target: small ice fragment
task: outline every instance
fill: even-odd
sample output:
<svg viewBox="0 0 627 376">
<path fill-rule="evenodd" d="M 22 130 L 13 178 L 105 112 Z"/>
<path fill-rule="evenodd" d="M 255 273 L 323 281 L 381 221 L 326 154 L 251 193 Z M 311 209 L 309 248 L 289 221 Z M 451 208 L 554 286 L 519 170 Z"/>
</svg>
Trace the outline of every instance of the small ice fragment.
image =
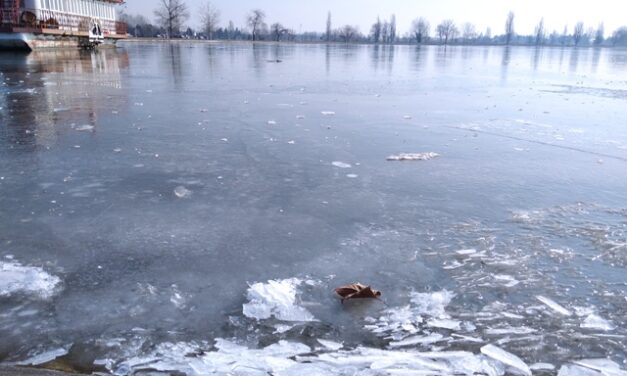
<svg viewBox="0 0 627 376">
<path fill-rule="evenodd" d="M 321 339 L 317 339 L 318 342 L 326 348 L 333 351 L 336 351 L 342 348 L 344 344 L 336 342 L 328 340 Z"/>
<path fill-rule="evenodd" d="M 392 348 L 409 346 L 413 346 L 419 344 L 425 345 L 434 343 L 438 342 L 443 339 L 443 335 L 436 333 L 426 336 L 411 336 L 399 341 L 390 342 L 389 347 Z"/>
<path fill-rule="evenodd" d="M 268 123 L 266 124 L 271 125 L 275 125 L 278 123 L 274 120 L 270 120 L 266 122 Z"/>
<path fill-rule="evenodd" d="M 287 142 L 288 144 L 293 145 L 295 144 L 295 141 L 293 140 L 291 140 Z"/>
<path fill-rule="evenodd" d="M 120 148 L 115 148 L 112 150 L 116 153 L 119 153 L 123 150 Z"/>
<path fill-rule="evenodd" d="M 351 179 L 355 179 L 359 177 L 358 176 L 357 174 L 347 174 L 346 177 Z"/>
<path fill-rule="evenodd" d="M 346 163 L 344 162 L 338 161 L 334 161 L 333 160 L 332 165 L 338 168 L 347 169 L 352 167 L 351 164 Z"/>
<path fill-rule="evenodd" d="M 611 322 L 595 314 L 589 314 L 580 326 L 580 327 L 586 329 L 593 329 L 605 331 L 610 331 L 615 329 Z"/>
<path fill-rule="evenodd" d="M 570 311 L 565 308 L 554 301 L 546 297 L 539 295 L 535 297 L 540 301 L 556 312 L 562 315 L 567 316 L 571 316 L 572 314 Z"/>
<path fill-rule="evenodd" d="M 475 249 L 462 249 L 455 252 L 459 255 L 468 255 L 476 253 L 478 251 Z"/>
<path fill-rule="evenodd" d="M 412 118 L 413 117 L 409 115 L 405 115 L 403 118 L 406 120 L 411 120 Z"/>
<path fill-rule="evenodd" d="M 301 120 L 305 119 L 305 116 L 303 115 L 298 115 L 297 114 L 296 119 Z"/>
<path fill-rule="evenodd" d="M 333 111 L 322 111 L 321 114 L 325 116 L 334 116 L 336 113 Z"/>
<path fill-rule="evenodd" d="M 400 153 L 402 154 L 388 156 L 387 159 L 389 161 L 425 161 L 433 159 L 439 156 L 439 154 L 432 152 L 427 152 L 425 153 Z"/>
<path fill-rule="evenodd" d="M 94 126 L 90 125 L 80 125 L 75 128 L 76 131 L 92 131 L 94 130 Z"/>
<path fill-rule="evenodd" d="M 179 198 L 186 198 L 192 195 L 192 191 L 183 186 L 177 186 L 174 190 L 174 194 Z"/>
<path fill-rule="evenodd" d="M 290 330 L 294 327 L 294 325 L 278 324 L 274 325 L 275 329 L 274 334 L 281 334 L 286 332 Z"/>
<path fill-rule="evenodd" d="M 446 319 L 432 319 L 427 321 L 427 325 L 430 327 L 446 329 L 453 330 L 461 330 L 461 324 L 460 322 L 456 320 Z"/>
<path fill-rule="evenodd" d="M 523 374 L 527 376 L 531 376 L 532 373 L 529 367 L 519 357 L 500 348 L 491 344 L 489 344 L 484 346 L 480 349 L 481 353 L 519 371 Z"/>
<path fill-rule="evenodd" d="M 221 138 L 221 141 L 224 142 L 228 142 L 228 138 Z"/>
<path fill-rule="evenodd" d="M 537 363 L 530 365 L 529 369 L 530 368 L 533 371 L 543 371 L 541 370 L 548 371 L 552 371 L 556 368 L 555 367 L 553 364 L 547 363 Z"/>
</svg>

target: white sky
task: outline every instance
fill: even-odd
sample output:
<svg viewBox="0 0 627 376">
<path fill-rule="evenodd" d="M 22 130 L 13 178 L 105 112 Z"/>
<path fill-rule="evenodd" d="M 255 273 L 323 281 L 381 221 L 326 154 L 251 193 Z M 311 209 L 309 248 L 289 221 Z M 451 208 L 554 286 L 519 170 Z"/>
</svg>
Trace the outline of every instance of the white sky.
<svg viewBox="0 0 627 376">
<path fill-rule="evenodd" d="M 430 21 L 432 28 L 443 19 L 450 18 L 460 25 L 465 22 L 473 22 L 479 31 L 484 31 L 488 26 L 492 28 L 492 34 L 502 34 L 506 15 L 511 9 L 516 15 L 515 24 L 516 32 L 522 34 L 531 34 L 541 17 L 545 17 L 545 23 L 548 33 L 555 29 L 561 33 L 567 23 L 571 33 L 575 22 L 583 21 L 586 25 L 596 27 L 601 22 L 605 22 L 606 36 L 619 27 L 627 24 L 627 0 L 378 0 L 211 0 L 213 4 L 221 11 L 221 24 L 226 25 L 230 19 L 239 27 L 244 27 L 246 12 L 258 7 L 266 12 L 268 24 L 278 22 L 297 31 L 324 31 L 327 12 L 332 11 L 334 28 L 346 24 L 357 25 L 363 33 L 367 33 L 378 15 L 385 19 L 392 14 L 396 14 L 399 33 L 404 34 L 409 30 L 412 20 L 420 16 L 426 17 Z M 126 8 L 129 13 L 141 14 L 151 19 L 158 0 L 127 0 Z M 206 0 L 185 0 L 192 14 L 189 25 L 193 27 L 199 27 L 198 9 Z"/>
</svg>

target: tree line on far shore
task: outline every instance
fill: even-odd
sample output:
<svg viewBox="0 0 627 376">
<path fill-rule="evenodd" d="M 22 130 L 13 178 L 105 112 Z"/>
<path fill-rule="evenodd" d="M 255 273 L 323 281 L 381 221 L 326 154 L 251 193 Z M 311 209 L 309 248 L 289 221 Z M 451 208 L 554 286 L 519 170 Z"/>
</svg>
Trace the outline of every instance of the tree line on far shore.
<svg viewBox="0 0 627 376">
<path fill-rule="evenodd" d="M 566 25 L 561 33 L 556 30 L 550 32 L 545 28 L 544 18 L 540 19 L 532 35 L 523 35 L 516 33 L 515 25 L 516 17 L 512 11 L 507 15 L 502 34 L 494 34 L 489 27 L 484 31 L 480 31 L 471 23 L 458 24 L 449 19 L 442 21 L 433 27 L 427 19 L 419 17 L 414 20 L 409 31 L 401 36 L 397 30 L 395 14 L 388 19 L 377 18 L 367 34 L 362 33 L 357 26 L 345 25 L 334 28 L 332 14 L 328 12 L 325 32 L 302 32 L 298 33 L 277 21 L 268 25 L 266 13 L 260 9 L 251 10 L 246 17 L 244 27 L 236 26 L 232 20 L 225 26 L 221 24 L 221 13 L 209 0 L 198 10 L 202 26 L 197 30 L 184 26 L 190 17 L 190 11 L 184 0 L 159 0 L 154 13 L 156 24 L 139 15 L 132 15 L 121 12 L 120 19 L 129 24 L 129 34 L 135 37 L 234 40 L 271 41 L 362 43 L 389 44 L 488 45 L 585 46 L 627 46 L 627 27 L 621 27 L 607 37 L 603 23 L 591 28 L 580 21 L 571 29 Z"/>
</svg>

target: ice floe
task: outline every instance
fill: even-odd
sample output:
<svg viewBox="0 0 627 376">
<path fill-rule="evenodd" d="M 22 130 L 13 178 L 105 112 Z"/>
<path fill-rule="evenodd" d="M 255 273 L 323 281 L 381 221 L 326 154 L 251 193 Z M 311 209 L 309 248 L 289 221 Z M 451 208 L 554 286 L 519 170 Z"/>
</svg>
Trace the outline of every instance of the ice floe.
<svg viewBox="0 0 627 376">
<path fill-rule="evenodd" d="M 42 267 L 24 266 L 14 261 L 8 262 L 0 261 L 0 297 L 9 296 L 20 293 L 37 296 L 44 299 L 52 297 L 59 289 L 61 281 L 59 277 L 48 274 Z"/>
<path fill-rule="evenodd" d="M 275 280 L 271 280 L 266 283 L 256 283 L 251 285 L 248 290 L 247 295 L 249 301 L 243 305 L 243 312 L 246 317 L 252 318 L 258 320 L 268 319 L 272 317 L 284 321 L 315 321 L 314 316 L 306 309 L 298 305 L 298 294 L 297 287 L 303 283 L 300 279 L 292 278 L 293 279 Z"/>
<path fill-rule="evenodd" d="M 433 159 L 440 156 L 439 154 L 432 152 L 427 152 L 425 153 L 403 153 L 395 155 L 391 155 L 387 157 L 387 161 L 425 161 Z"/>
</svg>

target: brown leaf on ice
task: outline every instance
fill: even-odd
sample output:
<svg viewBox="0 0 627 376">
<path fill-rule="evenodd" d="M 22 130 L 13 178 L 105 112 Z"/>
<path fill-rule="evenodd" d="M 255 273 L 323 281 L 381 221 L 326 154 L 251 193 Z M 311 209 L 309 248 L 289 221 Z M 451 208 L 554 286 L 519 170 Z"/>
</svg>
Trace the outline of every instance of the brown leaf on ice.
<svg viewBox="0 0 627 376">
<path fill-rule="evenodd" d="M 381 296 L 381 292 L 373 289 L 369 286 L 364 285 L 359 283 L 355 283 L 336 288 L 335 291 L 341 299 L 342 304 L 345 300 L 356 299 L 363 299 L 368 298 L 377 299 Z"/>
</svg>

